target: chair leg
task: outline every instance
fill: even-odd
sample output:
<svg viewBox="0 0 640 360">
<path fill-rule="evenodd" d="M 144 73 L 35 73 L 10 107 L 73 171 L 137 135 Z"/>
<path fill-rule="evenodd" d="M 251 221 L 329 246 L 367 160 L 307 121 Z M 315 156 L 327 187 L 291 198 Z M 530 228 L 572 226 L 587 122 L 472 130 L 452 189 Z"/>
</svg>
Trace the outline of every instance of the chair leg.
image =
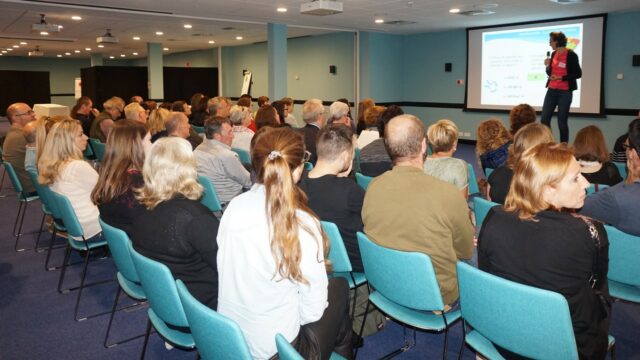
<svg viewBox="0 0 640 360">
<path fill-rule="evenodd" d="M 358 337 L 362 337 L 363 332 L 367 316 L 368 316 L 368 312 L 370 304 L 370 302 L 371 301 L 367 300 L 367 304 L 365 308 L 365 314 L 363 319 L 361 325 L 358 335 L 360 336 Z M 357 357 L 358 351 L 360 349 L 356 348 L 354 352 L 354 359 Z"/>
<path fill-rule="evenodd" d="M 58 267 L 49 268 L 49 263 L 51 255 L 53 248 L 54 241 L 56 236 L 57 230 L 54 226 L 50 240 L 47 254 L 45 262 L 45 271 L 51 271 L 56 269 Z"/>
<path fill-rule="evenodd" d="M 77 298 L 74 313 L 74 319 L 77 321 L 81 321 L 86 320 L 86 316 L 85 318 L 78 319 L 78 313 L 79 305 L 82 293 L 84 288 L 84 284 L 86 276 L 88 266 L 89 254 L 89 250 L 87 250 L 85 254 L 85 259 L 84 261 L 79 290 L 77 296 Z"/>
<path fill-rule="evenodd" d="M 462 324 L 462 339 L 458 357 L 458 360 L 462 359 L 462 357 L 465 345 L 466 333 L 465 321 L 463 319 Z"/>
<path fill-rule="evenodd" d="M 611 359 L 612 360 L 616 360 L 615 345 L 614 343 L 610 348 L 609 351 L 610 351 Z"/>
<path fill-rule="evenodd" d="M 2 177 L 0 181 L 0 193 L 2 190 L 3 185 L 6 172 L 6 168 L 5 170 L 3 166 L 3 172 Z"/>
<path fill-rule="evenodd" d="M 448 328 L 449 327 L 445 328 L 444 333 L 445 337 L 444 341 L 443 354 L 443 360 L 446 360 L 447 356 L 448 340 Z"/>
<path fill-rule="evenodd" d="M 150 319 L 148 319 L 144 342 L 141 355 L 140 358 L 140 360 L 144 360 L 145 355 L 148 342 L 152 324 L 151 323 Z"/>
<path fill-rule="evenodd" d="M 355 279 L 352 272 L 349 273 L 349 274 L 351 278 L 354 285 L 353 289 L 354 291 L 354 297 L 352 307 L 351 316 L 352 322 L 355 317 L 355 310 L 357 302 L 357 290 L 358 286 L 356 284 Z"/>
<path fill-rule="evenodd" d="M 19 204 L 18 212 L 16 216 L 16 219 L 14 223 L 13 233 L 15 238 L 16 238 L 14 246 L 14 251 L 19 252 L 26 250 L 24 249 L 18 249 L 18 244 L 20 239 L 22 235 L 21 231 L 25 213 L 26 213 L 26 208 L 28 203 L 26 201 L 22 202 L 22 200 Z"/>
<path fill-rule="evenodd" d="M 67 244 L 65 255 L 62 265 L 61 270 L 61 272 L 58 285 L 58 289 L 57 289 L 59 293 L 65 293 L 69 292 L 69 289 L 62 290 L 62 283 L 63 283 L 71 251 L 71 248 L 69 244 Z"/>
<path fill-rule="evenodd" d="M 118 309 L 117 305 L 119 301 L 120 294 L 122 293 L 122 289 L 119 285 L 116 293 L 116 297 L 111 312 L 110 319 L 108 325 L 107 332 L 105 336 L 104 344 L 103 344 L 105 348 L 110 348 L 115 347 L 119 345 L 142 337 L 145 335 L 144 333 L 139 335 L 133 336 L 129 338 L 122 340 L 109 344 L 108 341 L 109 336 L 112 325 L 113 320 L 116 312 L 138 306 L 144 304 L 144 301 L 140 302 L 137 298 L 135 303 Z"/>
<path fill-rule="evenodd" d="M 103 346 L 106 348 L 110 347 L 110 345 L 108 345 L 108 339 L 116 309 L 121 291 L 121 287 L 119 285 L 118 287 L 113 306 L 111 312 L 110 318 L 108 324 L 107 330 Z"/>
<path fill-rule="evenodd" d="M 40 226 L 35 245 L 34 250 L 34 251 L 39 252 L 43 251 L 40 249 L 38 247 L 43 229 L 44 222 L 46 217 L 46 213 L 43 213 L 43 214 Z"/>
</svg>

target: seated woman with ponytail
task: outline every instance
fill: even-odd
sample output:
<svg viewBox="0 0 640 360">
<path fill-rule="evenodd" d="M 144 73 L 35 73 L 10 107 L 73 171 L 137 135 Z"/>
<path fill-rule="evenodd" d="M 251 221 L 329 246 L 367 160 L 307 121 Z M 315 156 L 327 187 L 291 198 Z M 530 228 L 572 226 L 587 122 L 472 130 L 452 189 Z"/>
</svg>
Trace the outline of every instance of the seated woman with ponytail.
<svg viewBox="0 0 640 360">
<path fill-rule="evenodd" d="M 347 358 L 352 358 L 351 327 L 348 311 L 348 286 L 342 278 L 328 280 L 325 257 L 328 250 L 327 240 L 321 230 L 319 219 L 308 207 L 305 195 L 296 185 L 301 175 L 306 158 L 303 137 L 291 128 L 271 128 L 257 133 L 253 138 L 252 163 L 256 173 L 256 183 L 249 191 L 234 198 L 229 204 L 222 218 L 218 234 L 219 312 L 235 321 L 243 331 L 253 358 L 268 359 L 276 354 L 275 335 L 281 333 L 305 358 L 328 359 L 333 351 Z"/>
</svg>

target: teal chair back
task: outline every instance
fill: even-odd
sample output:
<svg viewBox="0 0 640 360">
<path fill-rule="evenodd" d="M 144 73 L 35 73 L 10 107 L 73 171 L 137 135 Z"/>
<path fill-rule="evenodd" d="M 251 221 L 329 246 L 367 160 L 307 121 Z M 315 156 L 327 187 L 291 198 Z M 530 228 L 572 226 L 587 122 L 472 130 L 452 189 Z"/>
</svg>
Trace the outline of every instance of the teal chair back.
<svg viewBox="0 0 640 360">
<path fill-rule="evenodd" d="M 248 151 L 244 149 L 236 148 L 232 148 L 231 150 L 238 154 L 240 161 L 243 165 L 251 165 L 251 159 L 249 151 Z"/>
<path fill-rule="evenodd" d="M 476 176 L 474 168 L 472 164 L 468 163 L 467 162 L 468 176 L 468 193 L 469 195 L 476 194 L 480 192 L 478 185 Z"/>
<path fill-rule="evenodd" d="M 20 197 L 22 198 L 24 194 L 23 191 L 24 190 L 22 185 L 11 163 L 4 161 L 3 162 L 4 166 L 9 177 L 13 187 L 16 192 L 19 193 Z"/>
<path fill-rule="evenodd" d="M 373 179 L 373 177 L 367 176 L 362 174 L 358 172 L 356 172 L 355 177 L 356 177 L 356 181 L 360 187 L 364 189 L 366 191 L 370 183 Z"/>
<path fill-rule="evenodd" d="M 486 216 L 491 208 L 495 206 L 500 206 L 500 204 L 490 201 L 480 197 L 473 197 L 474 207 L 474 215 L 477 228 L 481 227 L 483 223 Z"/>
<path fill-rule="evenodd" d="M 208 208 L 213 212 L 221 212 L 222 208 L 221 204 L 213 185 L 210 180 L 206 176 L 198 175 L 198 182 L 204 187 L 204 192 L 200 200 L 201 203 Z"/>
<path fill-rule="evenodd" d="M 603 184 L 592 184 L 594 183 L 590 184 L 586 191 L 587 193 L 587 195 L 593 194 L 597 192 L 601 191 L 609 187 L 609 185 Z"/>
<path fill-rule="evenodd" d="M 558 293 L 521 284 L 498 277 L 480 270 L 463 262 L 457 262 L 457 272 L 460 294 L 460 305 L 463 319 L 479 334 L 493 343 L 525 357 L 539 359 L 578 359 L 577 348 L 568 306 L 566 299 Z"/>
<path fill-rule="evenodd" d="M 177 290 L 199 354 L 203 360 L 243 359 L 250 360 L 252 359 L 249 349 L 244 336 L 239 326 L 233 321 L 204 305 L 191 295 L 185 284 L 180 280 L 176 280 Z"/>
<path fill-rule="evenodd" d="M 613 163 L 618 169 L 619 173 L 623 180 L 627 178 L 627 170 L 626 163 L 624 162 L 613 162 Z"/>
<path fill-rule="evenodd" d="M 491 174 L 495 169 L 491 168 L 485 168 L 484 170 L 486 178 L 488 179 Z"/>
<path fill-rule="evenodd" d="M 282 360 L 304 360 L 303 358 L 296 350 L 286 339 L 283 335 L 277 333 L 276 338 L 276 345 L 279 357 Z"/>
<path fill-rule="evenodd" d="M 322 227 L 330 242 L 330 248 L 328 257 L 332 264 L 333 272 L 349 272 L 353 271 L 344 242 L 336 225 L 331 222 L 322 221 Z"/>
<path fill-rule="evenodd" d="M 131 241 L 126 233 L 122 230 L 105 223 L 101 218 L 99 220 L 102 230 L 119 273 L 127 280 L 136 284 L 140 284 L 140 280 L 132 259 L 129 245 Z"/>
<path fill-rule="evenodd" d="M 304 165 L 304 170 L 307 171 L 311 171 L 314 167 L 312 163 L 310 162 L 305 162 Z"/>
<path fill-rule="evenodd" d="M 84 158 L 87 159 L 91 159 L 95 158 L 95 155 L 92 148 L 91 144 L 88 144 L 86 147 L 84 152 L 83 153 Z"/>
<path fill-rule="evenodd" d="M 96 160 L 101 161 L 103 160 L 106 147 L 107 146 L 98 139 L 93 138 L 89 138 L 89 142 L 94 154 L 96 158 Z"/>
<path fill-rule="evenodd" d="M 384 297 L 402 306 L 417 310 L 428 311 L 445 309 L 430 257 L 424 253 L 399 251 L 383 247 L 372 242 L 364 233 L 358 232 L 357 237 L 366 276 L 371 286 Z"/>
<path fill-rule="evenodd" d="M 35 171 L 27 170 L 27 173 L 41 201 L 47 210 L 52 213 L 55 218 L 60 218 L 59 211 L 52 198 L 51 193 L 49 186 L 38 183 L 38 175 Z"/>
<path fill-rule="evenodd" d="M 191 125 L 191 126 L 196 133 L 200 134 L 204 134 L 204 127 L 197 126 L 193 125 Z"/>
<path fill-rule="evenodd" d="M 144 291 L 147 297 L 150 307 L 150 319 L 154 313 L 162 322 L 179 327 L 188 327 L 189 325 L 178 295 L 176 284 L 172 274 L 167 266 L 159 262 L 142 255 L 133 249 L 132 244 L 128 242 L 129 251 Z M 161 331 L 157 326 L 157 331 Z"/>
<path fill-rule="evenodd" d="M 606 224 L 605 228 L 607 232 L 609 243 L 609 261 L 608 278 L 614 281 L 638 287 L 640 286 L 640 237 L 634 236 L 621 231 Z M 638 290 L 640 292 L 640 288 Z"/>
<path fill-rule="evenodd" d="M 356 171 L 360 171 L 360 164 L 361 150 L 359 147 L 355 147 L 354 160 L 355 158 L 355 169 Z"/>
<path fill-rule="evenodd" d="M 51 196 L 56 208 L 59 212 L 60 217 L 64 223 L 67 233 L 71 236 L 79 238 L 84 237 L 84 233 L 69 199 L 65 196 L 57 193 L 51 190 Z"/>
</svg>

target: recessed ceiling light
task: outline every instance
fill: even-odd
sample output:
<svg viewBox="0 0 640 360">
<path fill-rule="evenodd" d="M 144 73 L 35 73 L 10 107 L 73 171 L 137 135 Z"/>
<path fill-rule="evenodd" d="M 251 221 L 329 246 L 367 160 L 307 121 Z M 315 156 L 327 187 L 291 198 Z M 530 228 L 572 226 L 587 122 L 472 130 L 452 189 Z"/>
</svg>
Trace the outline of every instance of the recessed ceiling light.
<svg viewBox="0 0 640 360">
<path fill-rule="evenodd" d="M 191 29 L 192 27 L 192 25 L 190 24 L 185 24 L 182 26 L 186 29 Z"/>
<path fill-rule="evenodd" d="M 58 25 L 59 30 L 60 29 L 63 29 L 65 27 L 62 25 Z"/>
<path fill-rule="evenodd" d="M 460 12 L 460 9 L 458 8 L 453 8 L 449 10 L 449 12 L 455 14 Z"/>
<path fill-rule="evenodd" d="M 45 31 L 41 31 L 40 34 L 41 35 L 45 36 L 48 35 L 49 35 L 49 33 Z"/>
<path fill-rule="evenodd" d="M 116 57 L 113 56 L 109 56 L 109 59 L 113 59 Z"/>
<path fill-rule="evenodd" d="M 57 54 L 57 58 L 58 56 L 59 58 L 63 56 L 61 54 Z"/>
<path fill-rule="evenodd" d="M 100 44 L 99 46 L 98 44 L 98 48 L 104 48 L 104 45 Z"/>
<path fill-rule="evenodd" d="M 20 45 L 27 45 L 27 42 L 22 41 L 21 43 L 20 41 Z"/>
<path fill-rule="evenodd" d="M 21 46 L 17 45 L 14 45 L 11 47 L 15 48 L 19 48 Z"/>
<path fill-rule="evenodd" d="M 11 48 L 7 48 L 7 51 L 13 51 L 13 49 Z"/>
<path fill-rule="evenodd" d="M 208 43 L 211 44 L 215 44 L 215 41 L 213 40 L 209 40 Z"/>
<path fill-rule="evenodd" d="M 135 56 L 139 55 L 138 52 L 134 52 L 131 54 Z"/>
<path fill-rule="evenodd" d="M 79 53 L 82 51 L 78 50 L 74 50 L 74 53 Z"/>
<path fill-rule="evenodd" d="M 285 7 L 278 7 L 277 10 L 277 12 L 283 13 L 287 12 L 288 9 Z"/>
<path fill-rule="evenodd" d="M 235 39 L 238 40 L 243 40 L 243 37 L 241 36 L 236 36 Z"/>
<path fill-rule="evenodd" d="M 4 50 L 0 52 L 3 53 L 3 54 L 8 52 L 5 50 Z"/>
<path fill-rule="evenodd" d="M 82 17 L 80 16 L 75 15 L 70 18 L 73 20 L 78 21 L 82 20 Z"/>
<path fill-rule="evenodd" d="M 86 51 L 90 51 L 93 49 L 86 47 L 88 48 L 85 48 Z"/>
<path fill-rule="evenodd" d="M 169 48 L 165 48 L 167 47 L 163 48 L 164 51 L 169 51 Z"/>
<path fill-rule="evenodd" d="M 155 34 L 159 36 L 161 36 L 165 34 L 161 31 L 156 31 Z"/>
<path fill-rule="evenodd" d="M 142 39 L 138 36 L 134 36 L 133 39 L 133 40 L 137 40 L 135 41 Z"/>
<path fill-rule="evenodd" d="M 66 52 L 65 55 L 69 56 L 72 54 L 70 52 Z"/>
<path fill-rule="evenodd" d="M 374 16 L 374 23 L 379 24 L 381 24 L 385 22 L 385 15 L 387 14 L 378 14 Z"/>
<path fill-rule="evenodd" d="M 126 55 L 124 54 L 119 54 L 121 55 L 119 56 L 124 58 Z"/>
<path fill-rule="evenodd" d="M 379 19 L 375 19 L 374 21 L 376 24 L 380 24 L 384 23 L 384 19 L 378 18 Z"/>
</svg>

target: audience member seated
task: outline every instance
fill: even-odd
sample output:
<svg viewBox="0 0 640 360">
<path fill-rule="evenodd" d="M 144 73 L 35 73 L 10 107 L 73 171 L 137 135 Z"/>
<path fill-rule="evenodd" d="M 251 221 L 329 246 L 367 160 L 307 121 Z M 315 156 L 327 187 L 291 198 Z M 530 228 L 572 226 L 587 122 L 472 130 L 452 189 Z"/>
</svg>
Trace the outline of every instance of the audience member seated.
<svg viewBox="0 0 640 360">
<path fill-rule="evenodd" d="M 361 100 L 358 104 L 357 119 L 356 130 L 358 137 L 367 127 L 364 116 L 367 109 L 371 107 L 376 106 L 374 100 L 370 98 L 366 98 Z"/>
<path fill-rule="evenodd" d="M 352 127 L 352 121 L 349 116 L 349 105 L 339 101 L 335 101 L 330 105 L 329 109 L 329 113 L 327 123 L 328 125 L 335 124 L 342 124 L 348 127 Z"/>
<path fill-rule="evenodd" d="M 247 127 L 252 121 L 250 109 L 247 107 L 235 105 L 231 109 L 229 118 L 233 126 L 233 140 L 230 147 L 246 150 L 249 153 L 251 140 L 255 133 Z"/>
<path fill-rule="evenodd" d="M 483 171 L 487 169 L 495 169 L 505 164 L 508 157 L 508 150 L 511 143 L 511 136 L 500 120 L 496 119 L 488 119 L 481 122 L 478 126 L 477 130 L 476 153 L 480 161 Z"/>
<path fill-rule="evenodd" d="M 288 97 L 283 97 L 280 101 L 284 103 L 286 116 L 283 120 L 283 124 L 288 124 L 292 127 L 297 128 L 303 127 L 304 123 L 299 122 L 295 117 L 293 114 L 294 104 L 294 102 L 292 98 Z"/>
<path fill-rule="evenodd" d="M 582 207 L 589 182 L 580 174 L 580 168 L 571 151 L 563 144 L 546 143 L 537 145 L 524 153 L 514 169 L 512 190 L 508 194 L 504 207 L 493 207 L 488 214 L 479 235 L 478 246 L 479 268 L 495 275 L 520 283 L 560 293 L 568 302 L 580 359 L 604 359 L 607 351 L 610 306 L 608 300 L 607 272 L 608 264 L 608 245 L 607 234 L 602 224 L 589 218 L 565 211 Z M 503 349 L 498 350 L 507 358 L 514 358 L 511 353 Z"/>
<path fill-rule="evenodd" d="M 231 106 L 231 101 L 227 98 L 222 96 L 218 96 L 208 100 L 207 105 L 209 117 L 213 116 L 228 117 Z"/>
<path fill-rule="evenodd" d="M 614 144 L 613 150 L 609 155 L 610 161 L 623 163 L 627 162 L 626 154 L 626 150 L 624 146 L 628 136 L 627 132 L 617 138 Z"/>
<path fill-rule="evenodd" d="M 54 124 L 46 138 L 43 150 L 38 161 L 39 176 L 38 181 L 42 184 L 50 186 L 51 190 L 67 197 L 71 204 L 83 231 L 85 240 L 91 240 L 101 238 L 101 228 L 98 221 L 99 211 L 97 207 L 91 200 L 91 194 L 98 180 L 98 174 L 90 164 L 83 160 L 83 151 L 87 148 L 88 139 L 82 130 L 80 122 L 71 118 L 67 118 Z"/>
<path fill-rule="evenodd" d="M 37 121 L 31 121 L 24 125 L 22 129 L 23 135 L 26 141 L 25 154 L 24 167 L 25 171 L 31 171 L 37 173 L 37 158 L 36 160 L 37 152 L 36 146 L 37 130 Z"/>
<path fill-rule="evenodd" d="M 105 143 L 108 134 L 115 121 L 121 117 L 125 104 L 123 100 L 119 97 L 115 96 L 103 103 L 104 110 L 95 118 L 91 125 L 89 137 L 97 139 L 104 143 Z"/>
<path fill-rule="evenodd" d="M 99 111 L 93 108 L 93 103 L 91 99 L 87 96 L 83 96 L 78 99 L 76 103 L 71 110 L 70 115 L 72 118 L 80 121 L 85 135 L 89 136 L 92 122 L 94 121 L 95 117 L 99 115 Z"/>
<path fill-rule="evenodd" d="M 203 188 L 197 181 L 196 163 L 190 145 L 186 140 L 175 137 L 161 138 L 153 144 L 143 166 L 143 179 L 144 185 L 137 193 L 137 198 L 142 206 L 137 207 L 134 214 L 131 235 L 134 249 L 143 255 L 167 265 L 174 277 L 183 281 L 195 298 L 212 309 L 216 309 L 218 300 L 218 278 L 216 258 L 218 248 L 216 240 L 219 223 L 216 217 L 199 200 L 203 193 Z"/>
<path fill-rule="evenodd" d="M 306 148 L 311 154 L 309 162 L 315 165 L 317 160 L 316 147 L 316 142 L 319 130 L 325 125 L 326 121 L 324 110 L 324 107 L 321 100 L 317 99 L 308 99 L 303 106 L 303 119 L 306 125 L 302 130 Z"/>
<path fill-rule="evenodd" d="M 29 194 L 37 194 L 25 169 L 25 158 L 27 142 L 23 134 L 23 128 L 26 124 L 35 120 L 35 114 L 28 104 L 22 103 L 14 103 L 7 108 L 6 115 L 9 121 L 10 125 L 5 137 L 2 150 L 3 154 L 3 160 L 11 164 L 15 171 L 22 185 L 25 192 Z"/>
<path fill-rule="evenodd" d="M 305 196 L 296 184 L 302 174 L 305 157 L 304 141 L 300 133 L 287 127 L 259 131 L 255 136 L 251 162 L 256 172 L 257 182 L 250 190 L 231 201 L 223 216 L 218 234 L 220 289 L 218 311 L 238 324 L 246 339 L 252 356 L 257 359 L 268 359 L 277 354 L 275 335 L 281 333 L 305 359 L 328 359 L 333 351 L 346 358 L 353 358 L 351 343 L 351 323 L 348 312 L 348 285 L 342 277 L 328 280 L 325 259 L 328 249 L 327 239 L 322 234 L 319 220 L 307 206 Z"/>
<path fill-rule="evenodd" d="M 348 109 L 349 107 L 349 112 L 347 112 L 347 116 L 349 117 L 350 125 L 354 132 L 355 135 L 356 127 L 356 121 L 351 114 L 351 104 L 349 103 L 349 99 L 345 98 L 341 98 L 335 101 L 337 101 L 347 104 Z"/>
<path fill-rule="evenodd" d="M 612 186 L 623 181 L 616 166 L 610 162 L 603 133 L 597 126 L 591 125 L 582 129 L 577 133 L 573 144 L 576 158 L 581 167 L 582 174 L 591 184 L 602 184 Z"/>
<path fill-rule="evenodd" d="M 527 104 L 520 104 L 513 107 L 509 113 L 510 131 L 510 135 L 512 138 L 516 134 L 519 129 L 528 124 L 536 122 L 536 112 L 534 108 Z"/>
<path fill-rule="evenodd" d="M 170 102 L 165 102 L 167 101 L 163 102 L 159 105 L 158 104 L 158 108 L 162 108 L 167 110 L 170 111 L 171 111 L 172 107 L 172 103 Z"/>
<path fill-rule="evenodd" d="M 227 118 L 217 117 L 210 117 L 205 120 L 205 130 L 206 140 L 194 150 L 194 155 L 196 160 L 198 173 L 209 178 L 214 186 L 217 195 L 223 207 L 232 199 L 251 187 L 252 183 L 250 174 L 241 163 L 238 154 L 231 150 L 231 146 L 234 135 L 230 121 Z"/>
<path fill-rule="evenodd" d="M 286 105 L 281 101 L 275 101 L 271 103 L 271 105 L 276 111 L 278 124 L 280 126 L 287 126 L 291 127 L 291 125 L 286 123 L 284 121 L 287 115 L 286 110 Z"/>
<path fill-rule="evenodd" d="M 390 156 L 394 164 L 393 169 L 372 180 L 365 195 L 362 214 L 365 233 L 377 244 L 402 251 L 416 251 L 424 253 L 431 257 L 443 299 L 443 303 L 451 307 L 456 305 L 459 296 L 455 265 L 458 260 L 472 258 L 474 229 L 469 216 L 467 204 L 456 187 L 425 174 L 423 170 L 424 156 L 427 150 L 424 125 L 417 117 L 410 115 L 400 115 L 390 120 L 385 130 L 385 138 Z"/>
<path fill-rule="evenodd" d="M 189 118 L 191 115 L 191 106 L 184 101 L 180 100 L 172 103 L 171 111 L 176 112 L 181 112 L 188 116 Z"/>
<path fill-rule="evenodd" d="M 264 105 L 268 105 L 270 104 L 269 99 L 269 97 L 265 96 L 259 96 L 257 102 L 257 106 L 259 110 Z M 257 131 L 257 128 L 254 119 L 251 123 L 248 127 L 251 130 L 255 132 Z M 255 110 L 252 115 L 253 119 L 257 117 L 257 112 L 258 110 Z"/>
<path fill-rule="evenodd" d="M 43 116 L 38 119 L 36 125 L 36 141 L 35 145 L 36 151 L 36 157 L 35 161 L 36 165 L 36 173 L 37 171 L 37 165 L 41 156 L 42 155 L 47 136 L 49 133 L 53 125 L 60 121 L 69 119 L 71 118 L 67 116 L 62 115 L 51 117 Z"/>
<path fill-rule="evenodd" d="M 280 127 L 279 117 L 276 110 L 271 104 L 266 104 L 261 107 L 257 111 L 255 119 L 256 131 L 264 127 Z"/>
<path fill-rule="evenodd" d="M 135 121 L 145 126 L 148 118 L 148 112 L 137 102 L 133 102 L 124 107 L 124 111 L 126 120 Z"/>
<path fill-rule="evenodd" d="M 208 112 L 207 103 L 210 97 L 200 94 L 199 93 L 200 97 L 194 99 L 195 95 L 191 98 L 191 115 L 189 116 L 190 124 L 201 127 L 204 126 L 204 120 L 209 116 Z"/>
<path fill-rule="evenodd" d="M 625 144 L 626 149 L 627 163 L 629 174 L 626 182 L 618 184 L 612 187 L 591 195 L 586 199 L 585 204 L 581 211 L 582 214 L 592 217 L 611 225 L 625 232 L 635 236 L 640 236 L 640 223 L 636 217 L 640 204 L 640 118 L 636 118 L 629 126 L 628 140 Z"/>
<path fill-rule="evenodd" d="M 468 179 L 469 177 L 467 163 L 463 160 L 452 157 L 457 149 L 458 137 L 458 128 L 452 120 L 443 119 L 428 127 L 427 135 L 429 144 L 432 150 L 432 155 L 428 156 L 424 164 L 424 172 L 429 175 L 456 186 L 466 200 L 469 186 Z"/>
<path fill-rule="evenodd" d="M 360 160 L 360 170 L 364 175 L 374 177 L 392 169 L 392 162 L 386 149 L 384 138 L 385 134 L 384 130 L 387 123 L 396 116 L 404 114 L 403 110 L 398 105 L 390 105 L 379 117 L 377 128 L 379 133 L 379 137 L 361 149 Z"/>
<path fill-rule="evenodd" d="M 191 108 L 186 102 L 182 101 L 177 101 L 172 103 L 171 112 L 179 112 L 185 114 L 187 117 L 187 124 L 189 124 L 189 117 L 191 114 Z M 186 139 L 191 143 L 194 149 L 202 143 L 203 139 L 190 125 L 188 129 L 189 133 Z"/>
<path fill-rule="evenodd" d="M 205 96 L 204 94 L 197 92 L 190 97 L 189 104 L 191 110 L 191 114 L 189 116 L 189 122 L 190 124 L 194 124 L 194 113 L 195 113 L 199 103 Z M 205 105 L 204 109 L 206 112 L 206 102 Z M 201 125 L 195 125 L 198 126 L 203 126 Z"/>
<path fill-rule="evenodd" d="M 146 125 L 151 136 L 151 141 L 154 142 L 158 139 L 162 137 L 168 136 L 165 125 L 171 115 L 170 111 L 163 108 L 154 109 L 150 114 Z"/>
<path fill-rule="evenodd" d="M 195 141 L 191 135 L 190 137 L 191 126 L 189 125 L 187 116 L 181 112 L 171 112 L 166 122 L 165 123 L 165 127 L 167 132 L 167 136 L 172 137 L 179 137 L 188 140 L 194 150 L 202 142 L 202 138 L 198 135 L 197 136 L 200 140 L 200 142 Z"/>
<path fill-rule="evenodd" d="M 157 109 L 158 107 L 158 105 L 156 101 L 150 100 L 146 100 L 141 103 L 141 106 L 150 114 L 152 111 Z"/>
<path fill-rule="evenodd" d="M 504 204 L 505 199 L 509 191 L 513 174 L 513 170 L 525 150 L 542 143 L 553 142 L 553 137 L 550 129 L 547 127 L 538 123 L 535 123 L 526 125 L 517 132 L 514 137 L 513 144 L 510 148 L 507 163 L 491 173 L 487 180 L 489 184 L 488 194 L 490 200 L 497 203 Z"/>
<path fill-rule="evenodd" d="M 136 199 L 134 190 L 143 187 L 142 170 L 145 157 L 151 146 L 150 135 L 142 124 L 129 120 L 116 122 L 107 139 L 105 154 L 100 166 L 98 181 L 91 195 L 92 202 L 98 206 L 102 220 L 114 227 L 121 229 L 130 235 L 135 208 L 139 205 Z"/>
<path fill-rule="evenodd" d="M 379 117 L 386 108 L 382 106 L 373 106 L 366 109 L 364 115 L 366 127 L 358 136 L 357 145 L 360 149 L 362 149 L 369 144 L 380 137 L 380 135 L 377 126 Z"/>
<path fill-rule="evenodd" d="M 141 96 L 135 95 L 130 98 L 129 103 L 136 103 L 141 104 L 145 101 L 144 100 Z"/>
</svg>

